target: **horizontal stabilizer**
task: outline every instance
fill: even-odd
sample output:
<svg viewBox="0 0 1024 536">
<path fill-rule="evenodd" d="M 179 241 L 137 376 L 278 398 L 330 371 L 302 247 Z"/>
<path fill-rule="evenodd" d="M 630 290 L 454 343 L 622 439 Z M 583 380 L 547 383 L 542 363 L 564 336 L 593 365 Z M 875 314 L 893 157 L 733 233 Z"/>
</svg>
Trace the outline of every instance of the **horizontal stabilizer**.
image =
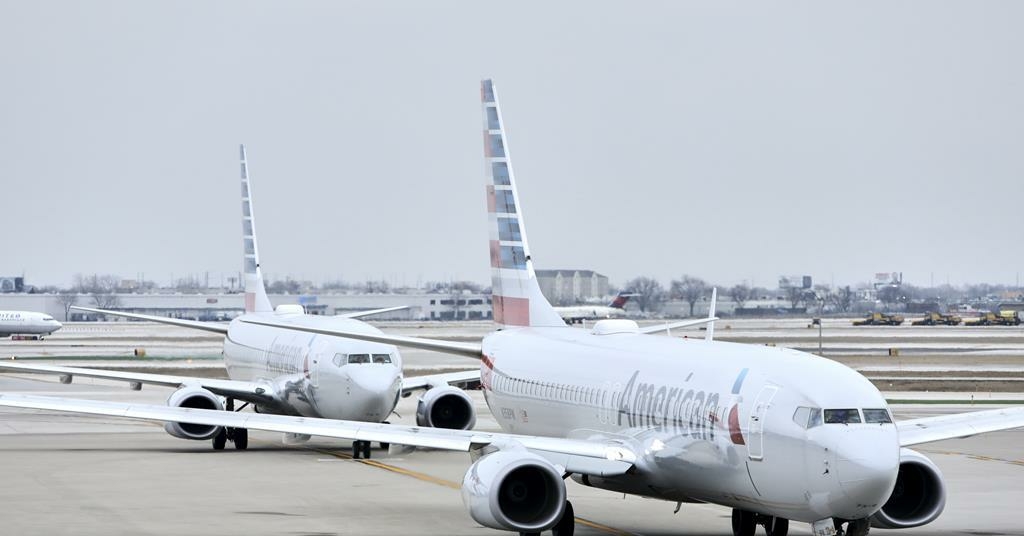
<svg viewBox="0 0 1024 536">
<path fill-rule="evenodd" d="M 650 326 L 640 328 L 639 333 L 646 334 L 652 334 L 673 329 L 690 327 L 704 324 L 718 320 L 720 318 L 714 317 L 710 317 L 708 318 L 694 319 Z"/>
<path fill-rule="evenodd" d="M 384 308 L 371 310 L 361 311 L 343 314 L 337 316 L 344 318 L 356 319 L 379 314 L 408 309 L 410 306 L 396 306 L 394 307 Z"/>
</svg>

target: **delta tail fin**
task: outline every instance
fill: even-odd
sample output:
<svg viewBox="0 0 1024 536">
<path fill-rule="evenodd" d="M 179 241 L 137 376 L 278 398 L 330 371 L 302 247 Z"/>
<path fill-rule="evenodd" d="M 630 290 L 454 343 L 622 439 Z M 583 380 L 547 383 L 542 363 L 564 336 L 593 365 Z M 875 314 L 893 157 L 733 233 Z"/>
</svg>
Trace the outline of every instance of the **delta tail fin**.
<svg viewBox="0 0 1024 536">
<path fill-rule="evenodd" d="M 630 298 L 636 295 L 631 293 L 620 292 L 615 298 L 608 306 L 612 308 L 620 309 L 624 309 L 626 304 Z"/>
<path fill-rule="evenodd" d="M 530 254 L 518 196 L 511 165 L 509 151 L 495 87 L 491 79 L 481 82 L 481 95 L 484 124 L 484 153 L 489 182 L 486 187 L 490 236 L 490 258 L 492 278 L 492 304 L 495 323 L 506 326 L 564 327 L 564 322 L 540 291 Z"/>
<path fill-rule="evenodd" d="M 258 253 L 256 237 L 255 218 L 253 210 L 251 183 L 248 176 L 246 150 L 243 143 L 240 147 L 243 239 L 245 309 L 246 313 L 259 312 L 272 312 L 273 308 L 266 293 Z"/>
</svg>

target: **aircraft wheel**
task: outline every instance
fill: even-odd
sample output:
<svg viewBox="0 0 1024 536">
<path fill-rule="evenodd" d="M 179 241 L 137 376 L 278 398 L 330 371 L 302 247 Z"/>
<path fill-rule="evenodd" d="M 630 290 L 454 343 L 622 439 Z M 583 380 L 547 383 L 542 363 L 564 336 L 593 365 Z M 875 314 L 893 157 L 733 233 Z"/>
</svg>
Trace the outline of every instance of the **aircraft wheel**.
<svg viewBox="0 0 1024 536">
<path fill-rule="evenodd" d="M 563 515 L 556 525 L 552 528 L 553 536 L 573 536 L 575 527 L 574 514 L 574 510 L 570 501 L 566 501 Z"/>
<path fill-rule="evenodd" d="M 870 529 L 870 519 L 860 519 L 858 520 L 849 521 L 845 534 L 847 536 L 868 536 Z"/>
<path fill-rule="evenodd" d="M 212 442 L 214 450 L 224 450 L 227 440 L 227 433 L 225 429 L 221 428 L 219 432 L 213 437 Z"/>
<path fill-rule="evenodd" d="M 363 458 L 367 459 L 371 459 L 371 450 L 372 444 L 368 441 L 363 441 L 362 450 Z"/>
<path fill-rule="evenodd" d="M 237 428 L 233 430 L 233 439 L 234 445 L 236 450 L 246 450 L 248 442 L 247 433 L 247 429 L 239 429 Z"/>
<path fill-rule="evenodd" d="M 734 536 L 754 536 L 756 529 L 756 515 L 752 512 L 736 509 L 732 510 L 732 527 Z"/>
<path fill-rule="evenodd" d="M 768 517 L 764 523 L 765 531 L 767 536 L 788 536 L 789 520 L 787 519 L 776 517 Z"/>
</svg>

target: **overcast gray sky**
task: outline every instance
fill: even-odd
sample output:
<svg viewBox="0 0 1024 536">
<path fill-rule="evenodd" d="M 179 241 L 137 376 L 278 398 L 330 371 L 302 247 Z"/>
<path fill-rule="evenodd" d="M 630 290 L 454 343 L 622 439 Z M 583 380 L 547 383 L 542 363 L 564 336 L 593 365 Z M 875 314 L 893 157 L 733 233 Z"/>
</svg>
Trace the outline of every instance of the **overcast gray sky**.
<svg viewBox="0 0 1024 536">
<path fill-rule="evenodd" d="M 1 0 L 0 10 L 0 212 L 4 225 L 0 275 L 22 274 L 33 284 L 67 284 L 74 273 L 115 273 L 165 282 L 189 272 L 234 273 L 241 268 L 237 143 L 248 147 L 264 267 L 271 276 L 360 279 L 384 277 L 398 283 L 457 278 L 483 282 L 489 279 L 478 83 L 493 76 L 499 90 L 534 259 L 539 268 L 591 268 L 619 282 L 640 274 L 667 280 L 687 272 L 721 283 L 775 284 L 779 274 L 810 274 L 825 282 L 854 283 L 881 271 L 901 271 L 913 283 L 981 281 L 1013 282 L 1024 266 L 1022 197 L 1024 122 L 1024 2 L 731 3 L 635 2 L 38 2 Z"/>
</svg>

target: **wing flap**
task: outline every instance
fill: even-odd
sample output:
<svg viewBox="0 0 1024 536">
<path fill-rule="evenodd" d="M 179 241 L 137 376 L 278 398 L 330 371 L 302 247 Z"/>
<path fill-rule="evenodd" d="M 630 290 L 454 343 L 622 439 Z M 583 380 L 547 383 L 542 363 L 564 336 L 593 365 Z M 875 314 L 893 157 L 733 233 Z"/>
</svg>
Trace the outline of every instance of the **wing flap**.
<svg viewBox="0 0 1024 536">
<path fill-rule="evenodd" d="M 554 438 L 419 427 L 242 412 L 233 412 L 139 404 L 8 394 L 0 394 L 0 406 L 67 412 L 162 422 L 177 422 L 319 436 L 341 439 L 380 442 L 417 447 L 462 451 L 467 451 L 486 445 L 518 444 L 528 449 L 553 458 L 568 471 L 607 476 L 624 473 L 631 468 L 637 457 L 629 448 L 615 442 Z"/>
<path fill-rule="evenodd" d="M 900 444 L 903 447 L 932 442 L 967 437 L 979 434 L 1024 427 L 1024 406 L 998 409 L 899 421 L 896 426 L 899 432 Z"/>
</svg>

